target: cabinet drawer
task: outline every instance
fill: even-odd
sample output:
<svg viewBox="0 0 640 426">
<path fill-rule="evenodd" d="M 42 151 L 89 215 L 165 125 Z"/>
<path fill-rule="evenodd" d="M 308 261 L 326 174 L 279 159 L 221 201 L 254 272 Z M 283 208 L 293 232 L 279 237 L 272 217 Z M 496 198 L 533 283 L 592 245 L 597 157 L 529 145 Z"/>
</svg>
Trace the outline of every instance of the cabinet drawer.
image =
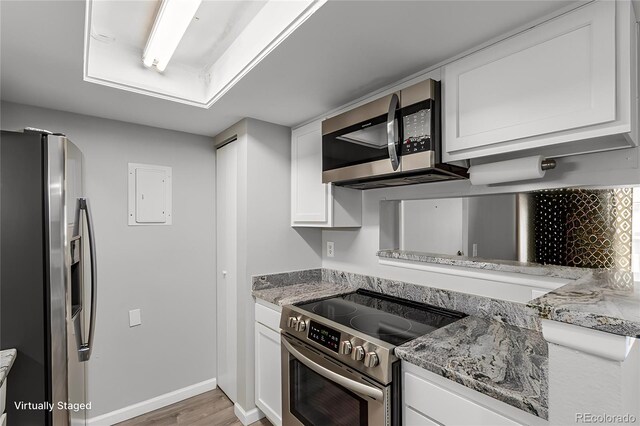
<svg viewBox="0 0 640 426">
<path fill-rule="evenodd" d="M 280 322 L 280 313 L 274 309 L 269 308 L 258 303 L 255 303 L 255 321 L 260 323 L 268 327 L 274 331 L 279 332 L 280 328 L 279 326 Z"/>
<path fill-rule="evenodd" d="M 491 410 L 452 392 L 405 371 L 404 376 L 404 401 L 406 405 L 427 416 L 437 422 L 444 425 L 469 426 L 487 425 L 498 426 L 504 425 L 515 426 L 519 424 Z"/>
<path fill-rule="evenodd" d="M 404 426 L 439 426 L 441 425 L 410 408 L 406 407 L 404 414 Z"/>
</svg>

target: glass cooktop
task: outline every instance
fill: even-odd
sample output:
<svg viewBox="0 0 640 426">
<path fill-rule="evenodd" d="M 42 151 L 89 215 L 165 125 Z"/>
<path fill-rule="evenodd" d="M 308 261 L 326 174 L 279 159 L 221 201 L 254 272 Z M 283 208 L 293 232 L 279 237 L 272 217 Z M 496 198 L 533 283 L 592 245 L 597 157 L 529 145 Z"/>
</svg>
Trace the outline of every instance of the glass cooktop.
<svg viewBox="0 0 640 426">
<path fill-rule="evenodd" d="M 449 324 L 465 316 L 460 313 L 384 295 L 364 290 L 358 290 L 357 292 L 322 300 L 298 305 L 298 307 L 378 339 L 397 346 Z"/>
</svg>

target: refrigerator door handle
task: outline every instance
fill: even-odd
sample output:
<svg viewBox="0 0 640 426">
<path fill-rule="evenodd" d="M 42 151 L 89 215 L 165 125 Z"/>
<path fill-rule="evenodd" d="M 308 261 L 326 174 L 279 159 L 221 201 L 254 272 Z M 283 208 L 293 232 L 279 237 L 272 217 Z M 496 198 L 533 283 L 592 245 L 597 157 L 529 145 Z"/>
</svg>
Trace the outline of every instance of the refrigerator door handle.
<svg viewBox="0 0 640 426">
<path fill-rule="evenodd" d="M 91 274 L 91 307 L 90 320 L 87 341 L 80 344 L 78 350 L 79 360 L 82 362 L 89 361 L 93 346 L 93 342 L 95 326 L 97 296 L 97 272 L 96 255 L 93 224 L 88 199 L 84 198 L 79 198 L 79 209 L 84 212 L 87 225 L 90 256 Z M 76 329 L 76 335 L 79 342 L 82 341 L 80 335 Z"/>
</svg>

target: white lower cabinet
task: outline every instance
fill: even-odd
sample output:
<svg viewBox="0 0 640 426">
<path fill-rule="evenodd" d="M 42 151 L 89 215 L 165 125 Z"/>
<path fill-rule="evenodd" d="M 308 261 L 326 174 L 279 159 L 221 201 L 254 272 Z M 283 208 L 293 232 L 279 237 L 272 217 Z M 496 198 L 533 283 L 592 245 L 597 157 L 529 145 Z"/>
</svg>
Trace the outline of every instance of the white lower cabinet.
<svg viewBox="0 0 640 426">
<path fill-rule="evenodd" d="M 402 366 L 403 410 L 403 426 L 433 425 L 456 426 L 512 426 L 521 425 L 544 426 L 548 425 L 547 421 L 483 394 L 416 366 L 403 362 Z"/>
<path fill-rule="evenodd" d="M 404 413 L 404 425 L 413 425 L 434 426 L 440 426 L 440 424 L 427 417 L 416 411 L 410 407 L 406 407 Z"/>
<path fill-rule="evenodd" d="M 280 312 L 256 303 L 255 344 L 255 393 L 256 405 L 275 426 L 282 426 L 281 378 L 281 359 L 280 334 L 278 330 Z"/>
</svg>

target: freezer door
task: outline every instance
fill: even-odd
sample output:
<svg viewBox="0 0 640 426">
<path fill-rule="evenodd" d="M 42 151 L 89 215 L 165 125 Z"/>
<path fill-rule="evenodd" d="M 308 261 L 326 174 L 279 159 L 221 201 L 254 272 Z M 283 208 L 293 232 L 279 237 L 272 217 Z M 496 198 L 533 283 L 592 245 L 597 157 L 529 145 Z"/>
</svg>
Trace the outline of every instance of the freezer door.
<svg viewBox="0 0 640 426">
<path fill-rule="evenodd" d="M 45 195 L 47 240 L 46 244 L 48 263 L 49 306 L 50 324 L 49 336 L 50 342 L 51 382 L 51 400 L 53 404 L 52 419 L 54 426 L 69 424 L 69 415 L 68 411 L 59 407 L 58 403 L 68 401 L 67 336 L 68 338 L 66 293 L 68 272 L 67 264 L 67 242 L 65 228 L 65 153 L 66 137 L 50 135 L 45 138 L 44 149 L 47 159 L 45 169 Z"/>
</svg>

